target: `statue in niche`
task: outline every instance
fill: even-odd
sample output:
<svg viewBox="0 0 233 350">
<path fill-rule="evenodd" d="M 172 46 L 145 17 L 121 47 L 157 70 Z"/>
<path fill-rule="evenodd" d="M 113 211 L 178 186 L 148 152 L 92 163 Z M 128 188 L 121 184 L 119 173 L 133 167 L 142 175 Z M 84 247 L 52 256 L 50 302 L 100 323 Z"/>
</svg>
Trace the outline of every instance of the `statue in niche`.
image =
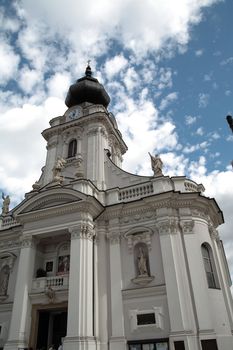
<svg viewBox="0 0 233 350">
<path fill-rule="evenodd" d="M 147 260 L 145 256 L 144 255 L 142 247 L 139 248 L 139 253 L 137 259 L 138 257 L 138 266 L 139 276 L 140 276 L 144 275 L 142 276 L 148 275 L 147 266 Z"/>
<path fill-rule="evenodd" d="M 8 265 L 6 265 L 1 269 L 0 276 L 0 296 L 4 296 L 7 295 L 8 282 L 9 280 L 10 269 Z"/>
<path fill-rule="evenodd" d="M 58 157 L 54 166 L 53 171 L 53 180 L 55 181 L 62 182 L 63 178 L 61 175 L 61 172 L 64 167 L 66 163 L 66 162 L 62 157 Z"/>
<path fill-rule="evenodd" d="M 162 170 L 163 164 L 162 160 L 161 159 L 157 153 L 155 156 L 153 156 L 149 153 L 151 160 L 151 167 L 154 173 L 155 178 L 156 177 L 159 176 L 163 176 Z"/>
<path fill-rule="evenodd" d="M 135 261 L 136 273 L 138 277 L 142 277 L 142 276 L 146 277 L 150 276 L 149 260 L 148 253 L 148 248 L 146 244 L 142 242 L 138 243 L 137 243 L 134 248 L 134 255 Z"/>
<path fill-rule="evenodd" d="M 2 194 L 3 203 L 2 206 L 2 215 L 7 215 L 9 212 L 10 199 L 9 195 L 5 196 L 3 192 Z"/>
</svg>

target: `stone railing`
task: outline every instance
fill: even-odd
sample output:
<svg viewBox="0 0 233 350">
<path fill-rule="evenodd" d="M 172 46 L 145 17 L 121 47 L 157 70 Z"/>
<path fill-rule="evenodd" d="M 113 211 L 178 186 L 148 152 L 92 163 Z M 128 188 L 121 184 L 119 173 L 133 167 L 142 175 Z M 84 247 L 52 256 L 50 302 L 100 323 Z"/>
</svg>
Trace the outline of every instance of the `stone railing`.
<svg viewBox="0 0 233 350">
<path fill-rule="evenodd" d="M 52 276 L 50 277 L 45 277 L 37 278 L 33 279 L 32 286 L 32 293 L 39 293 L 44 292 L 48 289 L 46 288 L 51 288 L 54 290 L 61 290 L 68 289 L 69 281 L 69 275 L 65 274 L 67 275 Z"/>
<path fill-rule="evenodd" d="M 194 182 L 190 180 L 185 180 L 184 184 L 185 190 L 185 191 L 190 192 L 204 192 L 204 188 L 203 185 L 199 185 Z"/>
<path fill-rule="evenodd" d="M 119 201 L 125 200 L 136 199 L 140 198 L 142 196 L 150 195 L 154 193 L 153 186 L 152 182 L 147 184 L 143 184 L 136 186 L 129 187 L 121 190 L 120 189 L 118 197 Z"/>
<path fill-rule="evenodd" d="M 0 229 L 4 229 L 15 226 L 19 225 L 19 224 L 14 218 L 10 216 L 5 216 L 7 217 L 2 217 L 2 221 L 0 225 Z"/>
</svg>

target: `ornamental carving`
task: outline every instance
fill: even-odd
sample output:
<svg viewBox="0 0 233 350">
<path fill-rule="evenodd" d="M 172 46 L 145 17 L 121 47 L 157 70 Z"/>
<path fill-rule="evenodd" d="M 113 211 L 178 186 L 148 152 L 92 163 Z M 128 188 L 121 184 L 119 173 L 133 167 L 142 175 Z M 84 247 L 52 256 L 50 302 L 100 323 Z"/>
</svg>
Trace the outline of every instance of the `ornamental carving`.
<svg viewBox="0 0 233 350">
<path fill-rule="evenodd" d="M 181 220 L 180 223 L 180 225 L 182 229 L 183 234 L 186 234 L 193 233 L 194 223 L 194 221 L 192 220 Z"/>
<path fill-rule="evenodd" d="M 152 241 L 151 237 L 153 233 L 152 231 L 146 230 L 144 228 L 143 232 L 139 227 L 137 232 L 135 228 L 132 233 L 126 233 L 125 237 L 127 240 L 129 253 L 132 253 L 136 245 L 141 242 L 145 244 L 150 251 L 151 249 Z"/>
<path fill-rule="evenodd" d="M 95 235 L 95 233 L 92 225 L 84 223 L 78 226 L 71 227 L 68 229 L 71 235 L 71 239 L 87 239 L 92 241 Z"/>
<path fill-rule="evenodd" d="M 21 244 L 21 248 L 34 248 L 35 246 L 35 241 L 31 235 L 24 235 L 26 236 L 22 236 L 20 239 Z"/>
<path fill-rule="evenodd" d="M 213 225 L 209 223 L 208 230 L 209 228 L 210 237 L 218 242 L 220 241 L 220 237 L 218 232 Z"/>
<path fill-rule="evenodd" d="M 111 244 L 119 244 L 120 242 L 120 233 L 119 231 L 115 231 L 113 232 L 109 232 L 107 233 L 107 237 L 109 240 Z"/>
<path fill-rule="evenodd" d="M 170 234 L 174 234 L 178 232 L 178 220 L 176 219 L 167 219 L 169 220 L 164 220 L 157 223 L 156 226 L 158 230 L 160 235 Z"/>
</svg>

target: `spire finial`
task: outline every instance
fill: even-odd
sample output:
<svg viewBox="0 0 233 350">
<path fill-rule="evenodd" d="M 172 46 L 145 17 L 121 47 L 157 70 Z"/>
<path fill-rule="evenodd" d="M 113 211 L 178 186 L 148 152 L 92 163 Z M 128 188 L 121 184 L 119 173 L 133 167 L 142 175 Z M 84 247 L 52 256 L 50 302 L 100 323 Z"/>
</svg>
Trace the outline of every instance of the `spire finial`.
<svg viewBox="0 0 233 350">
<path fill-rule="evenodd" d="M 91 77 L 92 75 L 92 73 L 90 65 L 91 60 L 88 60 L 87 63 L 87 65 L 85 73 L 86 76 Z"/>
</svg>

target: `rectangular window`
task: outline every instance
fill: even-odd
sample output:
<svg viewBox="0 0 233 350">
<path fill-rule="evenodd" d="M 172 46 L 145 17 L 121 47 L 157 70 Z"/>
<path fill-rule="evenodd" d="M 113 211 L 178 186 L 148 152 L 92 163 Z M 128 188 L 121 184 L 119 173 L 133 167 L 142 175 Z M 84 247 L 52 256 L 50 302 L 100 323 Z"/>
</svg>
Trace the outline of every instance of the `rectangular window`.
<svg viewBox="0 0 233 350">
<path fill-rule="evenodd" d="M 185 346 L 184 341 L 175 341 L 174 344 L 175 350 L 185 350 Z"/>
<path fill-rule="evenodd" d="M 168 344 L 168 339 L 154 339 L 152 340 L 146 340 L 130 341 L 128 342 L 129 350 L 167 350 L 169 349 Z"/>
<path fill-rule="evenodd" d="M 207 339 L 205 340 L 201 340 L 202 350 L 218 350 L 216 339 Z"/>
<path fill-rule="evenodd" d="M 148 313 L 144 314 L 137 314 L 137 324 L 138 326 L 143 325 L 147 325 L 154 324 L 156 323 L 155 318 L 155 313 Z"/>
</svg>

